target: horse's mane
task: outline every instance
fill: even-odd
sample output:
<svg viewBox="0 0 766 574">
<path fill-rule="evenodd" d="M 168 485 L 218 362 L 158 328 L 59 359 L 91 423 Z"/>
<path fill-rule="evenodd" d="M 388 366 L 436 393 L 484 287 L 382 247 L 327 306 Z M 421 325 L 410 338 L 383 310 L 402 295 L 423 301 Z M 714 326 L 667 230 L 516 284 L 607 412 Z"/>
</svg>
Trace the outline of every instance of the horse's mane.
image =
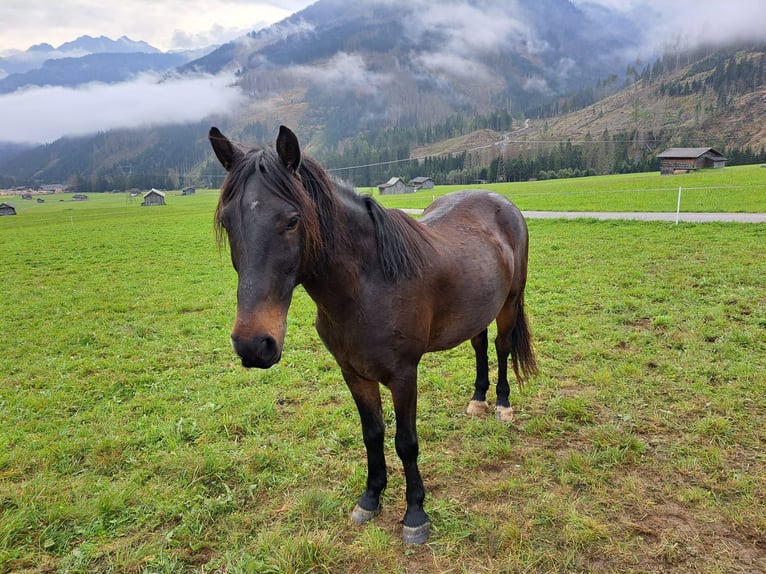
<svg viewBox="0 0 766 574">
<path fill-rule="evenodd" d="M 249 150 L 231 170 L 223 184 L 215 216 L 217 237 L 221 243 L 226 237 L 219 220 L 222 209 L 236 198 L 244 188 L 245 181 L 254 174 L 270 191 L 294 206 L 300 215 L 303 229 L 302 269 L 306 270 L 333 263 L 333 256 L 344 244 L 351 245 L 354 240 L 344 222 L 347 216 L 345 202 L 355 204 L 367 212 L 374 225 L 379 260 L 385 279 L 392 282 L 420 275 L 428 262 L 428 254 L 431 244 L 417 222 L 400 210 L 385 209 L 371 197 L 358 195 L 350 185 L 329 176 L 319 163 L 309 157 L 303 156 L 297 178 L 283 168 L 275 150 L 269 146 Z"/>
</svg>

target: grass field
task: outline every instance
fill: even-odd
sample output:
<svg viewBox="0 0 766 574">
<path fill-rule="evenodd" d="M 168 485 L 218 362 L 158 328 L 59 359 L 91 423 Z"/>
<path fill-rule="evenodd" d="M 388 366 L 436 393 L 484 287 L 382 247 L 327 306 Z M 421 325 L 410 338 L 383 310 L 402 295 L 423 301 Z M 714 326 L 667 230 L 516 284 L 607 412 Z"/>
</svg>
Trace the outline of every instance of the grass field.
<svg viewBox="0 0 766 574">
<path fill-rule="evenodd" d="M 662 177 L 659 172 L 517 183 L 484 184 L 479 187 L 492 189 L 509 196 L 522 210 L 586 211 L 651 211 L 676 212 L 679 187 L 683 187 L 681 209 L 688 212 L 766 212 L 766 170 L 758 165 L 753 165 L 713 170 L 704 170 L 694 173 Z M 433 190 L 426 190 L 412 194 L 384 197 L 387 206 L 404 208 L 424 208 L 437 196 L 466 186 L 440 186 Z"/>
<path fill-rule="evenodd" d="M 389 482 L 382 514 L 366 527 L 351 526 L 347 516 L 363 487 L 366 469 L 360 428 L 352 399 L 313 329 L 313 304 L 299 288 L 293 301 L 283 361 L 268 371 L 246 371 L 239 366 L 228 339 L 235 308 L 236 278 L 225 251 L 218 253 L 211 226 L 216 191 L 204 191 L 187 198 L 169 194 L 165 208 L 143 208 L 119 195 L 93 196 L 84 204 L 50 198 L 43 204 L 15 201 L 20 215 L 0 218 L 3 264 L 0 268 L 0 422 L 0 572 L 754 572 L 766 569 L 766 227 L 761 224 L 697 224 L 532 220 L 527 302 L 542 373 L 512 399 L 518 415 L 510 425 L 463 415 L 474 380 L 470 345 L 425 357 L 420 368 L 419 435 L 432 537 L 423 547 L 404 547 L 399 540 L 405 482 L 393 446 L 393 408 L 387 399 Z M 525 191 L 512 195 L 524 209 L 575 209 L 561 189 L 589 184 L 577 179 L 551 191 L 545 207 L 523 203 L 543 200 Z M 761 212 L 764 188 L 752 185 L 743 202 Z M 624 180 L 613 180 L 611 188 L 625 188 Z"/>
</svg>

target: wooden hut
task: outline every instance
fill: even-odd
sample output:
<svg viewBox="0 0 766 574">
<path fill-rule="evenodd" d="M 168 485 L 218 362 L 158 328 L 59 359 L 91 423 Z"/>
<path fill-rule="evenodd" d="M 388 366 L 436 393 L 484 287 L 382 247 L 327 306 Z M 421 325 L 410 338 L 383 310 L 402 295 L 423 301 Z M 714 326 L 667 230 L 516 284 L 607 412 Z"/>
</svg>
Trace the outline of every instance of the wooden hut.
<svg viewBox="0 0 766 574">
<path fill-rule="evenodd" d="M 428 177 L 416 177 L 409 182 L 410 186 L 414 187 L 415 190 L 426 189 L 433 189 L 435 184 L 432 178 Z"/>
<path fill-rule="evenodd" d="M 141 206 L 154 206 L 165 205 L 165 193 L 162 192 L 156 189 L 152 188 L 150 191 L 144 194 L 143 199 Z"/>
<path fill-rule="evenodd" d="M 657 156 L 660 161 L 660 170 L 662 175 L 666 175 L 681 172 L 693 171 L 698 169 L 711 168 L 724 168 L 727 159 L 719 152 L 713 148 L 709 147 L 701 148 L 670 148 L 661 153 Z"/>
<path fill-rule="evenodd" d="M 194 195 L 196 191 L 194 187 L 189 186 L 183 189 L 182 190 L 182 196 L 185 196 Z"/>
<path fill-rule="evenodd" d="M 4 203 L 0 203 L 0 216 L 12 215 L 16 215 L 16 210 L 14 205 L 6 202 L 2 202 Z"/>
<path fill-rule="evenodd" d="M 378 186 L 379 194 L 382 195 L 388 195 L 410 193 L 415 191 L 414 187 L 406 184 L 400 177 L 393 177 L 385 183 Z"/>
</svg>

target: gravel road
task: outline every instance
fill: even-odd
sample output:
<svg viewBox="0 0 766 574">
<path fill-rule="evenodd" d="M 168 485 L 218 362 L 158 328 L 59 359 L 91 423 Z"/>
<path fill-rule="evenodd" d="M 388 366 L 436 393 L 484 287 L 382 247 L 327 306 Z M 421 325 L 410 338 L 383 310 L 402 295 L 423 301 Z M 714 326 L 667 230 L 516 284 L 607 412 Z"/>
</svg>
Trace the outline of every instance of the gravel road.
<svg viewBox="0 0 766 574">
<path fill-rule="evenodd" d="M 605 220 L 613 219 L 622 220 L 661 221 L 676 222 L 676 214 L 667 212 L 565 212 L 543 211 L 523 211 L 524 217 L 532 219 L 563 219 L 590 218 Z M 728 222 L 751 223 L 766 223 L 766 213 L 703 213 L 683 212 L 678 215 L 679 222 Z"/>
<path fill-rule="evenodd" d="M 671 212 L 572 212 L 550 211 L 522 211 L 525 217 L 531 219 L 572 219 L 587 218 L 603 220 L 628 220 L 651 221 L 663 221 L 676 222 L 676 214 Z M 749 223 L 766 223 L 766 213 L 707 213 L 681 212 L 678 217 L 679 222 L 726 222 Z M 405 212 L 416 215 L 422 214 L 422 209 L 401 209 Z"/>
</svg>

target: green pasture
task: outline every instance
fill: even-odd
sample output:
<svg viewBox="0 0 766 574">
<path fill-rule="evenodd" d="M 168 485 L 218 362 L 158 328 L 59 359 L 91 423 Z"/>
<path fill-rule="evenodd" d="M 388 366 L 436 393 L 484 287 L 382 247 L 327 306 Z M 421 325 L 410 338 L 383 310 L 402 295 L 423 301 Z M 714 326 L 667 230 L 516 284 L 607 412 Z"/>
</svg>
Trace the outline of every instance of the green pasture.
<svg viewBox="0 0 766 574">
<path fill-rule="evenodd" d="M 605 211 L 647 211 L 676 212 L 679 186 L 682 188 L 681 210 L 689 212 L 766 212 L 766 169 L 756 165 L 705 170 L 681 175 L 663 176 L 657 172 L 515 183 L 483 184 L 475 186 L 494 190 L 508 196 L 523 210 Z M 387 206 L 405 208 L 425 208 L 435 197 L 467 186 L 439 186 L 432 190 L 425 190 L 412 194 L 384 197 L 383 201 Z"/>
<path fill-rule="evenodd" d="M 241 369 L 228 341 L 236 303 L 236 279 L 225 249 L 219 252 L 211 223 L 217 192 L 208 190 L 186 198 L 169 193 L 165 207 L 142 207 L 119 194 L 91 195 L 87 203 L 50 195 L 43 204 L 13 199 L 19 215 L 0 218 L 0 301 L 0 572 L 473 572 L 754 572 L 766 570 L 766 358 L 766 224 L 681 224 L 579 220 L 532 220 L 527 304 L 542 373 L 511 398 L 517 415 L 509 425 L 463 415 L 472 391 L 473 362 L 470 344 L 424 358 L 420 370 L 419 433 L 432 536 L 424 547 L 403 546 L 400 540 L 405 481 L 393 446 L 394 412 L 387 396 L 389 482 L 382 514 L 366 526 L 352 526 L 347 517 L 364 484 L 366 468 L 361 432 L 352 399 L 313 328 L 314 305 L 299 288 L 293 300 L 283 361 L 265 372 Z M 525 209 L 576 209 L 578 186 L 600 186 L 602 178 L 510 185 L 512 197 Z M 763 184 L 753 183 L 744 191 L 749 211 L 765 211 Z M 766 170 L 727 168 L 722 173 L 766 175 Z M 656 178 L 671 188 L 681 178 Z M 647 209 L 662 210 L 659 195 Z"/>
</svg>

